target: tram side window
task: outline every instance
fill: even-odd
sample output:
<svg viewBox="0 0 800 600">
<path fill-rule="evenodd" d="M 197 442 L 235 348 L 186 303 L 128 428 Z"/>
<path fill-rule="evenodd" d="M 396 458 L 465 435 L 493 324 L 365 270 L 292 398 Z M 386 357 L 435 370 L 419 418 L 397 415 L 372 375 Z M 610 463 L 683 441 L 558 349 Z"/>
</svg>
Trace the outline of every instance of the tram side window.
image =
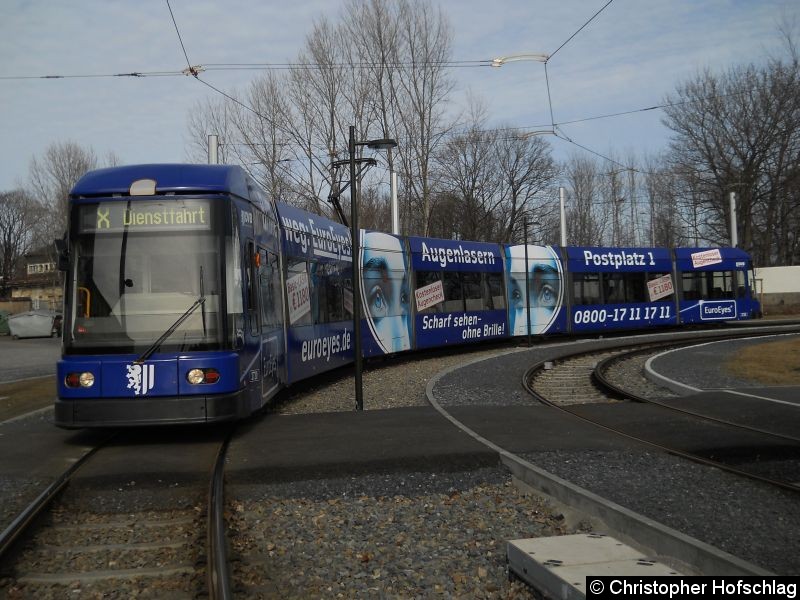
<svg viewBox="0 0 800 600">
<path fill-rule="evenodd" d="M 352 316 L 352 302 L 348 308 L 344 295 L 349 294 L 352 299 L 352 290 L 344 290 L 350 283 L 349 279 L 344 279 L 340 273 L 338 265 L 316 261 L 302 262 L 302 268 L 298 262 L 288 269 L 287 278 L 302 273 L 307 264 L 310 302 L 310 313 L 298 320 L 295 324 L 322 324 L 346 320 Z"/>
<path fill-rule="evenodd" d="M 668 273 L 653 273 L 651 272 L 646 274 L 647 276 L 647 281 L 653 281 L 660 278 L 672 274 Z M 660 298 L 657 300 L 663 302 L 673 300 L 675 294 L 670 294 Z M 649 299 L 649 292 L 645 292 L 648 294 L 648 301 Z"/>
<path fill-rule="evenodd" d="M 575 305 L 588 305 L 601 304 L 600 273 L 573 273 L 573 296 Z"/>
<path fill-rule="evenodd" d="M 487 303 L 488 297 L 484 293 L 484 288 L 482 284 L 481 273 L 464 272 L 466 273 L 461 273 L 462 287 L 466 311 L 480 311 L 488 308 Z"/>
<path fill-rule="evenodd" d="M 290 260 L 287 265 L 287 282 L 294 277 L 300 275 L 305 275 L 307 281 L 309 286 L 309 293 L 314 293 L 311 289 L 311 283 L 308 277 L 308 268 L 306 260 Z M 309 310 L 298 317 L 290 324 L 293 326 L 304 325 L 308 325 L 312 324 L 312 317 L 311 310 Z M 289 298 L 289 302 L 291 303 L 293 299 Z M 290 306 L 290 315 L 292 314 Z"/>
<path fill-rule="evenodd" d="M 715 299 L 734 299 L 736 286 L 734 276 L 734 272 L 730 271 L 713 271 L 712 290 L 712 297 Z"/>
<path fill-rule="evenodd" d="M 634 273 L 628 273 L 625 277 L 626 301 L 631 303 L 646 302 L 650 299 L 647 296 L 647 287 L 646 283 L 647 279 L 647 273 L 641 272 Z"/>
<path fill-rule="evenodd" d="M 416 288 L 417 290 L 442 280 L 440 271 L 416 271 Z M 441 302 L 421 310 L 417 310 L 418 314 L 428 314 L 442 312 L 444 311 L 444 303 Z"/>
<path fill-rule="evenodd" d="M 733 271 L 708 271 L 704 272 L 683 272 L 682 277 L 683 300 L 707 300 L 734 299 L 735 295 L 735 281 Z"/>
<path fill-rule="evenodd" d="M 416 286 L 417 290 L 437 282 L 442 281 L 445 301 L 418 311 L 418 314 L 425 314 L 445 312 L 499 310 L 505 308 L 504 284 L 502 273 L 462 272 L 416 271 Z"/>
<path fill-rule="evenodd" d="M 269 263 L 270 267 L 269 272 L 271 280 L 271 286 L 273 297 L 273 310 L 274 326 L 281 327 L 283 323 L 283 304 L 282 295 L 280 291 L 281 284 L 280 279 L 280 273 L 279 260 L 277 254 L 269 253 Z"/>
<path fill-rule="evenodd" d="M 231 235 L 226 240 L 226 250 L 227 262 L 226 266 L 227 288 L 227 304 L 229 316 L 229 329 L 231 333 L 231 343 L 233 347 L 239 347 L 243 340 L 241 332 L 243 328 L 243 306 L 242 291 L 243 283 L 242 279 L 241 256 L 238 213 L 236 207 L 231 205 L 232 223 Z"/>
<path fill-rule="evenodd" d="M 279 323 L 277 316 L 279 309 L 280 298 L 276 291 L 276 279 L 274 271 L 277 266 L 277 257 L 269 253 L 263 249 L 259 249 L 259 283 L 261 290 L 261 303 L 262 331 L 275 328 Z"/>
<path fill-rule="evenodd" d="M 743 271 L 733 271 L 735 295 L 737 299 L 742 299 L 746 297 L 746 273 Z"/>
<path fill-rule="evenodd" d="M 351 277 L 347 276 L 348 277 L 342 276 L 343 308 L 344 320 L 353 320 L 353 290 Z"/>
<path fill-rule="evenodd" d="M 682 295 L 684 300 L 697 300 L 704 299 L 708 297 L 705 274 L 701 272 L 683 272 L 681 277 L 682 283 Z"/>
<path fill-rule="evenodd" d="M 645 297 L 646 282 L 645 281 L 646 273 L 640 272 L 634 272 L 630 273 L 602 273 L 605 302 L 607 304 L 635 303 L 648 301 Z"/>
<path fill-rule="evenodd" d="M 455 272 L 444 272 L 443 277 L 444 295 L 445 299 L 444 304 L 444 312 L 449 312 L 464 311 L 464 304 L 462 288 L 459 273 Z"/>
<path fill-rule="evenodd" d="M 327 323 L 346 320 L 345 308 L 343 294 L 343 281 L 338 265 L 326 263 L 316 263 L 316 269 L 317 277 L 312 294 L 317 297 L 320 310 L 314 322 L 318 323 Z"/>
<path fill-rule="evenodd" d="M 257 298 L 258 298 L 256 270 L 256 255 L 255 246 L 253 241 L 248 241 L 246 245 L 245 270 L 245 274 L 247 291 L 247 311 L 250 330 L 253 335 L 258 335 L 260 313 L 259 315 Z"/>
<path fill-rule="evenodd" d="M 491 303 L 490 307 L 496 310 L 505 309 L 506 305 L 505 301 L 503 277 L 501 273 L 485 273 L 485 283 L 488 288 L 488 292 Z"/>
<path fill-rule="evenodd" d="M 625 283 L 624 274 L 620 273 L 606 273 L 602 274 L 605 303 L 610 304 L 621 304 L 626 302 Z"/>
<path fill-rule="evenodd" d="M 327 297 L 325 290 L 327 283 L 327 278 L 324 264 L 316 261 L 311 261 L 309 264 L 309 278 L 312 320 L 316 324 L 326 323 L 328 310 L 327 303 Z"/>
</svg>

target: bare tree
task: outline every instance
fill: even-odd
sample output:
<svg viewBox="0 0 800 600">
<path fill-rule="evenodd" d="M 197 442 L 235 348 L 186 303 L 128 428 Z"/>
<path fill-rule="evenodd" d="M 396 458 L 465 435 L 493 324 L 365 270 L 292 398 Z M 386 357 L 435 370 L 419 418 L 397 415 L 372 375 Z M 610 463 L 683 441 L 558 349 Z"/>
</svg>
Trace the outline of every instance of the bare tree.
<svg viewBox="0 0 800 600">
<path fill-rule="evenodd" d="M 429 234 L 429 222 L 432 209 L 432 162 L 437 148 L 450 127 L 445 118 L 445 101 L 455 85 L 445 66 L 450 57 L 451 47 L 451 33 L 443 13 L 422 0 L 400 0 L 398 9 L 399 29 L 398 41 L 399 49 L 398 55 L 404 66 L 398 80 L 398 106 L 403 145 L 402 162 L 407 191 L 408 220 L 416 214 L 419 220 L 411 225 L 423 235 Z"/>
<path fill-rule="evenodd" d="M 607 227 L 607 220 L 602 218 L 601 206 L 603 201 L 601 190 L 602 186 L 600 169 L 595 160 L 586 156 L 573 154 L 568 160 L 564 168 L 564 177 L 571 196 L 568 203 L 567 216 L 568 240 L 570 244 L 576 245 L 597 246 L 603 243 Z"/>
<path fill-rule="evenodd" d="M 331 163 L 347 156 L 348 127 L 354 125 L 359 140 L 387 137 L 398 139 L 401 147 L 386 156 L 390 170 L 400 166 L 401 205 L 405 231 L 426 233 L 434 196 L 432 164 L 434 153 L 447 129 L 444 103 L 453 86 L 446 64 L 450 54 L 450 32 L 443 13 L 432 8 L 429 0 L 349 0 L 338 23 L 320 19 L 314 25 L 293 68 L 286 73 L 273 73 L 254 82 L 246 95 L 231 92 L 223 102 L 197 106 L 189 122 L 193 138 L 193 155 L 202 160 L 210 127 L 223 136 L 224 160 L 242 164 L 274 193 L 281 193 L 285 200 L 326 215 L 332 212 L 323 200 L 347 174 L 332 172 Z M 379 183 L 367 173 L 361 183 L 366 195 Z M 378 203 L 385 201 L 386 195 L 376 192 L 371 197 Z M 376 215 L 386 212 L 376 207 Z"/>
<path fill-rule="evenodd" d="M 702 235 L 714 244 L 730 243 L 728 194 L 736 192 L 740 244 L 754 254 L 758 264 L 781 264 L 792 259 L 797 219 L 797 165 L 800 160 L 800 65 L 792 45 L 788 44 L 788 59 L 771 59 L 763 66 L 750 65 L 732 68 L 721 75 L 706 71 L 678 87 L 665 110 L 664 124 L 673 131 L 669 158 L 674 171 L 684 175 L 686 186 L 691 188 L 696 203 L 695 210 L 703 213 Z"/>
<path fill-rule="evenodd" d="M 450 237 L 455 234 L 464 238 L 477 240 L 492 239 L 495 233 L 495 221 L 499 195 L 500 178 L 497 167 L 497 155 L 495 149 L 496 133 L 484 129 L 486 121 L 486 106 L 471 98 L 469 110 L 469 126 L 463 133 L 449 137 L 436 154 L 436 188 L 450 197 L 447 208 L 455 211 L 452 215 L 452 220 L 444 231 L 432 231 L 428 222 L 428 234 Z M 433 206 L 431 213 L 436 212 Z"/>
<path fill-rule="evenodd" d="M 644 166 L 643 182 L 641 189 L 645 202 L 645 209 L 641 212 L 648 217 L 641 230 L 647 233 L 643 237 L 648 245 L 659 247 L 672 247 L 684 245 L 697 245 L 686 233 L 688 229 L 686 215 L 684 198 L 677 177 L 665 166 L 666 160 L 661 156 L 650 156 L 645 159 Z"/>
<path fill-rule="evenodd" d="M 496 137 L 493 151 L 497 157 L 497 170 L 499 178 L 499 196 L 495 211 L 502 226 L 500 231 L 494 232 L 496 239 L 507 241 L 517 239 L 526 217 L 530 223 L 539 222 L 542 227 L 552 230 L 552 219 L 557 219 L 556 200 L 553 195 L 554 183 L 559 174 L 559 169 L 552 157 L 550 144 L 542 137 L 530 136 L 500 135 Z"/>
<path fill-rule="evenodd" d="M 35 236 L 36 223 L 39 222 L 44 211 L 37 201 L 22 190 L 13 191 L 0 193 L 0 297 L 6 298 L 10 291 L 9 286 L 15 275 L 15 269 L 20 258 L 33 247 Z"/>
<path fill-rule="evenodd" d="M 400 115 L 398 105 L 397 88 L 401 67 L 399 55 L 399 21 L 396 15 L 398 4 L 381 0 L 350 0 L 346 5 L 346 13 L 343 23 L 343 31 L 351 42 L 349 46 L 351 64 L 358 64 L 369 82 L 368 94 L 365 98 L 371 127 L 376 127 L 380 138 L 398 138 Z M 404 152 L 402 147 L 398 150 L 387 150 L 386 159 L 389 174 L 396 172 L 396 152 Z M 391 214 L 388 206 L 380 208 L 379 213 L 387 220 L 376 222 L 374 226 L 389 229 L 391 222 Z M 376 196 L 377 202 L 381 202 L 380 196 Z"/>
<path fill-rule="evenodd" d="M 232 107 L 232 119 L 241 145 L 235 146 L 239 158 L 245 169 L 259 181 L 272 197 L 290 202 L 298 188 L 298 181 L 291 166 L 302 161 L 292 149 L 287 132 L 287 120 L 289 111 L 281 80 L 272 71 L 252 85 L 248 91 L 247 100 L 254 110 L 250 111 L 237 104 Z"/>
<path fill-rule="evenodd" d="M 92 148 L 84 148 L 73 142 L 68 141 L 50 144 L 42 157 L 32 159 L 29 166 L 28 197 L 33 198 L 44 208 L 35 233 L 36 244 L 47 245 L 54 239 L 61 236 L 67 227 L 67 198 L 72 187 L 87 171 L 97 168 L 98 161 Z M 112 153 L 108 159 L 113 163 L 118 162 Z"/>
<path fill-rule="evenodd" d="M 239 144 L 234 143 L 237 137 L 231 113 L 237 105 L 232 101 L 213 99 L 208 99 L 195 104 L 188 116 L 188 126 L 190 134 L 189 146 L 187 150 L 187 158 L 192 162 L 203 164 L 208 160 L 208 136 L 213 134 L 219 137 L 218 156 L 219 162 L 223 164 L 230 163 L 236 158 L 243 158 L 239 153 L 243 150 Z M 232 91 L 231 96 L 236 98 L 236 93 Z"/>
</svg>

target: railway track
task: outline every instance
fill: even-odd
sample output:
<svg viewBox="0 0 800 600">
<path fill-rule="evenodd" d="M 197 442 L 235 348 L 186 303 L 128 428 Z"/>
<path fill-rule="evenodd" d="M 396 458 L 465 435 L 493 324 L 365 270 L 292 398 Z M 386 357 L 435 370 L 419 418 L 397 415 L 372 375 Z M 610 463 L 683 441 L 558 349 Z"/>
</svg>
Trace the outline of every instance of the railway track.
<svg viewBox="0 0 800 600">
<path fill-rule="evenodd" d="M 139 433 L 117 434 L 88 453 L 47 488 L 0 536 L 0 597 L 63 597 L 75 593 L 126 598 L 145 591 L 163 597 L 186 597 L 207 596 L 213 600 L 232 598 L 223 515 L 223 473 L 226 450 L 234 429 L 196 444 L 201 451 L 192 456 L 179 452 L 169 453 L 162 443 L 147 444 Z M 205 474 L 196 469 L 212 464 Z M 160 469 L 151 468 L 160 462 Z"/>
<path fill-rule="evenodd" d="M 718 468 L 783 489 L 800 493 L 800 438 L 794 435 L 750 425 L 745 418 L 733 419 L 716 414 L 706 406 L 699 410 L 680 402 L 677 396 L 651 383 L 636 371 L 648 357 L 665 350 L 694 345 L 703 341 L 695 339 L 687 342 L 650 343 L 627 348 L 579 353 L 555 361 L 536 364 L 526 372 L 522 385 L 538 400 L 561 411 L 634 440 L 656 447 L 665 452 Z M 597 406 L 624 402 L 639 404 L 633 417 L 612 409 L 606 410 Z M 641 418 L 647 418 L 650 423 L 659 422 L 659 427 L 643 428 Z M 797 410 L 780 407 L 775 410 Z"/>
</svg>

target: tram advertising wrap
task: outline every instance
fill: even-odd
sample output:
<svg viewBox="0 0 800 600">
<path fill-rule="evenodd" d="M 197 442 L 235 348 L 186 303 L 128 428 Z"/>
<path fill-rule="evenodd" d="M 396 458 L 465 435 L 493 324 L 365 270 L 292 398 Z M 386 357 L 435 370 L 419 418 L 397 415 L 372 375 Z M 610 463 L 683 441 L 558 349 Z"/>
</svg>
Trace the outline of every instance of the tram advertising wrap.
<svg viewBox="0 0 800 600">
<path fill-rule="evenodd" d="M 348 363 L 353 360 L 352 293 L 349 282 L 352 272 L 352 251 L 348 229 L 342 225 L 283 203 L 277 203 L 282 232 L 286 265 L 285 296 L 287 305 L 288 333 L 288 381 L 293 382 Z"/>
<path fill-rule="evenodd" d="M 568 268 L 572 278 L 573 300 L 570 318 L 573 331 L 577 332 L 604 329 L 623 329 L 650 326 L 673 325 L 677 323 L 671 258 L 669 250 L 661 248 L 630 248 L 575 247 L 567 248 Z"/>
<path fill-rule="evenodd" d="M 534 335 L 566 331 L 564 304 L 565 290 L 564 273 L 557 249 L 550 246 L 528 245 L 505 245 L 509 328 L 511 336 Z M 528 294 L 527 302 L 525 301 L 526 289 Z"/>
<path fill-rule="evenodd" d="M 366 357 L 525 336 L 590 333 L 756 318 L 761 306 L 753 294 L 752 260 L 738 248 L 656 248 L 559 247 L 398 236 L 383 232 L 360 230 L 360 251 L 354 254 L 349 226 L 269 198 L 240 166 L 145 164 L 106 168 L 86 173 L 68 194 L 68 233 L 56 242 L 59 269 L 65 271 L 61 359 L 58 367 L 54 424 L 65 428 L 217 422 L 241 419 L 267 405 L 281 388 L 353 362 L 357 346 Z M 354 308 L 360 307 L 360 338 L 355 338 Z"/>
<path fill-rule="evenodd" d="M 361 296 L 363 309 L 362 328 L 362 351 L 364 356 L 382 355 L 411 349 L 411 340 L 410 271 L 402 238 L 388 233 L 361 230 L 360 246 Z"/>
<path fill-rule="evenodd" d="M 409 240 L 416 283 L 414 295 L 416 348 L 424 348 L 504 337 L 508 334 L 508 329 L 503 286 L 503 261 L 498 244 L 412 237 Z"/>
<path fill-rule="evenodd" d="M 749 318 L 758 310 L 755 305 L 749 292 L 752 282 L 748 280 L 752 264 L 746 252 L 736 248 L 675 248 L 676 268 L 680 275 L 682 295 L 680 305 L 681 322 L 686 323 L 695 323 Z"/>
</svg>

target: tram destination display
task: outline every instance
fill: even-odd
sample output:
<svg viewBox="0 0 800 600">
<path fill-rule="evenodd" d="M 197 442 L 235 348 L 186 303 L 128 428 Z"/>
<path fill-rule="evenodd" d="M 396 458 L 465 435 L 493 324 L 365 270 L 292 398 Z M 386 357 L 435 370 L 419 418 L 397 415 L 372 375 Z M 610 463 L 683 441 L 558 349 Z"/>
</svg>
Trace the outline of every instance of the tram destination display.
<svg viewBox="0 0 800 600">
<path fill-rule="evenodd" d="M 130 232 L 156 232 L 203 231 L 211 229 L 212 213 L 208 201 L 184 201 L 158 202 L 126 201 L 110 202 L 81 206 L 79 212 L 79 232 L 101 234 L 122 232 L 126 230 Z"/>
</svg>

